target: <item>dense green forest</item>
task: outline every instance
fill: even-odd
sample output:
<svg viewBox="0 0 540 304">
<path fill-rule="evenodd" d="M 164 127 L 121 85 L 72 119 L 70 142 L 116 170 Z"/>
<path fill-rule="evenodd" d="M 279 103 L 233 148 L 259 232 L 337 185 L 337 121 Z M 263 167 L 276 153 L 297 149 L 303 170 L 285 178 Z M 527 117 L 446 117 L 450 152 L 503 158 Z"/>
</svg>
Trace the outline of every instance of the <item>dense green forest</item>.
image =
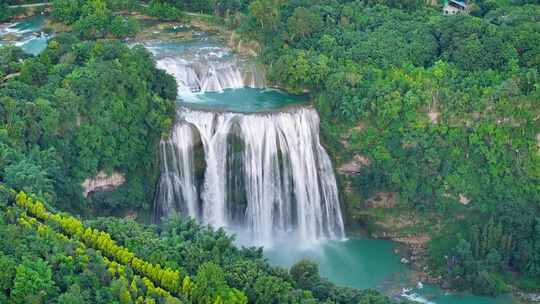
<svg viewBox="0 0 540 304">
<path fill-rule="evenodd" d="M 4 303 L 172 303 L 332 303 L 377 304 L 392 303 L 389 299 L 372 290 L 361 291 L 349 288 L 338 287 L 319 276 L 317 264 L 307 261 L 300 261 L 288 270 L 268 266 L 260 248 L 238 248 L 232 243 L 234 239 L 222 230 L 215 231 L 207 227 L 202 227 L 191 220 L 171 219 L 161 227 L 143 225 L 131 220 L 115 218 L 98 218 L 83 223 L 69 215 L 51 213 L 39 200 L 0 185 L 0 230 L 4 236 L 0 241 L 0 263 L 4 270 L 0 275 L 0 300 Z"/>
<path fill-rule="evenodd" d="M 90 208 L 105 208 L 128 204 L 135 208 L 149 209 L 154 186 L 146 181 L 156 179 L 157 161 L 154 155 L 156 145 L 161 137 L 168 132 L 174 119 L 174 101 L 176 97 L 176 84 L 173 78 L 155 67 L 150 55 L 143 47 L 130 48 L 119 42 L 82 42 L 69 33 L 51 39 L 47 49 L 36 58 L 27 58 L 20 49 L 13 47 L 0 48 L 0 77 L 7 75 L 19 75 L 0 84 L 0 132 L 2 139 L 0 146 L 0 179 L 12 187 L 34 193 L 66 210 L 86 210 Z M 115 169 L 125 173 L 127 182 L 123 189 L 119 189 L 110 201 L 97 199 L 90 206 L 84 202 L 81 185 L 83 180 L 94 175 L 100 170 L 111 171 Z"/>
<path fill-rule="evenodd" d="M 507 292 L 509 282 L 527 291 L 540 289 L 540 5 L 539 1 L 472 0 L 470 15 L 444 16 L 439 5 L 428 5 L 424 0 L 314 0 L 141 1 L 121 0 L 96 1 L 54 0 L 51 18 L 70 27 L 71 32 L 54 36 L 44 52 L 33 58 L 15 47 L 0 47 L 0 181 L 7 187 L 30 193 L 53 209 L 87 215 L 100 210 L 132 209 L 149 212 L 158 173 L 156 145 L 168 133 L 175 119 L 176 80 L 157 68 L 149 53 L 142 47 L 129 48 L 117 39 L 134 36 L 140 28 L 139 21 L 119 13 L 133 10 L 165 20 L 182 20 L 186 13 L 212 14 L 247 40 L 260 43 L 260 59 L 267 67 L 270 80 L 292 92 L 309 91 L 321 116 L 321 128 L 327 146 L 339 163 L 361 154 L 371 162 L 351 179 L 355 200 L 347 201 L 344 207 L 350 222 L 368 198 L 380 190 L 399 193 L 399 206 L 425 217 L 443 218 L 442 228 L 430 230 L 429 257 L 434 275 L 441 275 L 456 288 L 491 295 Z M 199 226 L 193 222 L 175 219 L 161 227 L 143 225 L 130 220 L 98 217 L 83 224 L 109 233 L 113 240 L 145 261 L 180 271 L 200 289 L 188 295 L 168 290 L 169 294 L 153 290 L 152 280 L 129 265 L 116 263 L 103 251 L 88 245 L 78 236 L 68 236 L 60 225 L 16 206 L 14 194 L 4 189 L 0 198 L 0 264 L 5 269 L 0 278 L 0 302 L 19 303 L 176 303 L 181 300 L 212 304 L 218 295 L 230 303 L 388 303 L 387 299 L 374 292 L 338 287 L 319 277 L 317 265 L 303 260 L 289 271 L 268 266 L 259 248 L 237 249 L 226 233 Z M 123 173 L 127 182 L 110 194 L 84 197 L 81 182 L 101 171 Z M 0 22 L 19 13 L 0 3 Z M 203 298 L 210 289 L 213 297 Z"/>
<path fill-rule="evenodd" d="M 23 10 L 10 8 L 8 3 L 4 2 L 0 2 L 0 22 L 8 21 L 16 15 L 22 12 L 22 11 Z"/>
<path fill-rule="evenodd" d="M 507 291 L 501 273 L 517 271 L 523 276 L 522 285 L 538 289 L 540 274 L 540 155 L 538 145 L 540 102 L 540 7 L 536 1 L 477 1 L 471 4 L 471 15 L 444 16 L 439 7 L 428 6 L 424 1 L 286 1 L 258 0 L 251 3 L 247 15 L 241 24 L 240 32 L 262 44 L 262 60 L 269 66 L 272 79 L 292 91 L 310 90 L 322 117 L 322 130 L 337 158 L 347 159 L 357 154 L 367 157 L 372 163 L 353 179 L 353 189 L 365 199 L 377 191 L 393 191 L 399 193 L 399 203 L 426 216 L 433 213 L 456 219 L 457 214 L 466 214 L 463 220 L 449 222 L 431 243 L 431 255 L 436 271 L 448 278 L 456 288 L 472 288 L 477 293 L 494 294 Z M 471 203 L 466 206 L 459 204 L 460 195 Z"/>
</svg>

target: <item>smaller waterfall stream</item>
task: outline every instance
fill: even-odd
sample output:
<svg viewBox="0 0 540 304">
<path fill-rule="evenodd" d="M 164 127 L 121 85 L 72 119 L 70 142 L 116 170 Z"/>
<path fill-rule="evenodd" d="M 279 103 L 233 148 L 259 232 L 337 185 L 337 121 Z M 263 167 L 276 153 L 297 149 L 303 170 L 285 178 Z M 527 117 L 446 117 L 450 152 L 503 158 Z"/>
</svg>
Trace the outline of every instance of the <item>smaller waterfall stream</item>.
<svg viewBox="0 0 540 304">
<path fill-rule="evenodd" d="M 193 99 L 193 93 L 222 92 L 227 89 L 236 89 L 248 87 L 253 88 L 262 88 L 266 87 L 266 81 L 264 75 L 255 63 L 248 60 L 239 58 L 232 56 L 231 50 L 218 45 L 213 42 L 208 42 L 208 45 L 197 43 L 193 45 L 185 44 L 188 46 L 178 46 L 174 48 L 174 44 L 148 46 L 155 56 L 157 60 L 157 67 L 165 70 L 174 76 L 177 82 L 180 98 L 185 99 Z"/>
<path fill-rule="evenodd" d="M 224 227 L 238 232 L 252 244 L 270 246 L 275 239 L 285 236 L 296 237 L 303 242 L 314 242 L 323 238 L 336 239 L 345 237 L 336 184 L 330 159 L 319 141 L 319 122 L 317 112 L 311 108 L 295 108 L 282 112 L 258 114 L 225 113 L 201 111 L 187 108 L 179 108 L 179 121 L 169 139 L 161 143 L 162 173 L 159 185 L 156 214 L 161 217 L 179 212 L 190 216 L 215 227 Z M 204 174 L 198 173 L 194 161 L 200 153 L 204 159 Z M 204 177 L 197 183 L 196 175 Z"/>
<path fill-rule="evenodd" d="M 221 92 L 226 89 L 231 89 L 249 87 L 264 87 L 264 79 L 258 79 L 252 75 L 259 75 L 252 72 L 253 65 L 248 65 L 245 67 L 239 66 L 230 62 L 217 62 L 201 63 L 199 62 L 191 63 L 169 57 L 159 60 L 157 63 L 158 68 L 167 69 L 176 79 L 179 86 L 180 93 L 199 92 Z"/>
</svg>

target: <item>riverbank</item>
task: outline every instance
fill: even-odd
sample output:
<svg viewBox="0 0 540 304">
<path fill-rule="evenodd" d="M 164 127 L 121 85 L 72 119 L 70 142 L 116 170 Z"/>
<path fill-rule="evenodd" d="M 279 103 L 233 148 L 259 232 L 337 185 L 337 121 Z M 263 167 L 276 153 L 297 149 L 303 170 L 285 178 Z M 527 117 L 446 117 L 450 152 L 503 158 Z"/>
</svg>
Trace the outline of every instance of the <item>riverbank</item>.
<svg viewBox="0 0 540 304">
<path fill-rule="evenodd" d="M 432 217 L 429 222 L 414 212 L 401 208 L 397 207 L 397 195 L 393 193 L 377 193 L 364 204 L 365 208 L 359 210 L 355 210 L 353 218 L 348 220 L 358 223 L 349 234 L 365 236 L 374 239 L 379 239 L 392 241 L 400 245 L 393 252 L 400 256 L 401 263 L 406 265 L 412 269 L 412 281 L 428 283 L 439 286 L 444 289 L 449 289 L 449 284 L 439 275 L 435 275 L 430 268 L 428 261 L 428 243 L 431 239 L 431 234 L 427 232 L 440 228 L 437 217 Z M 345 200 L 348 196 L 349 195 L 345 195 Z"/>
<path fill-rule="evenodd" d="M 436 214 L 420 214 L 399 206 L 397 202 L 397 194 L 377 193 L 355 210 L 352 221 L 357 224 L 349 231 L 349 235 L 358 235 L 375 239 L 392 241 L 399 245 L 394 249 L 394 254 L 398 255 L 401 263 L 407 266 L 411 270 L 409 278 L 411 283 L 420 282 L 438 286 L 445 292 L 452 293 L 464 292 L 453 289 L 448 279 L 436 273 L 430 266 L 430 257 L 428 253 L 428 246 L 433 236 L 438 234 L 445 226 L 444 220 Z M 529 292 L 521 289 L 509 283 L 513 304 L 536 304 L 540 302 L 540 295 L 536 292 Z M 344 196 L 350 199 L 351 194 Z M 464 217 L 461 213 L 458 217 Z"/>
<path fill-rule="evenodd" d="M 23 19 L 37 15 L 40 15 L 47 14 L 51 11 L 50 4 L 44 3 L 43 4 L 35 5 L 28 5 L 10 6 L 10 9 L 14 9 L 15 13 L 10 19 L 11 22 L 15 22 L 20 20 Z"/>
</svg>

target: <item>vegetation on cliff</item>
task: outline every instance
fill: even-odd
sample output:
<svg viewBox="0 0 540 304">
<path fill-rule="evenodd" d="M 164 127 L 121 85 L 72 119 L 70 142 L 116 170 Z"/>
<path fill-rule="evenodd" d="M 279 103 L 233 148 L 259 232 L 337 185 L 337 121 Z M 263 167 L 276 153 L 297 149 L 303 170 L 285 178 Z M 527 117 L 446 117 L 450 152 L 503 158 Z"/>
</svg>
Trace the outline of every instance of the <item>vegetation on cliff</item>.
<svg viewBox="0 0 540 304">
<path fill-rule="evenodd" d="M 270 77 L 293 91 L 310 90 L 322 116 L 322 130 L 337 158 L 346 159 L 359 154 L 369 162 L 352 180 L 352 189 L 363 199 L 348 206 L 351 211 L 377 191 L 397 191 L 400 204 L 423 215 L 436 214 L 442 217 L 463 215 L 432 236 L 431 257 L 435 272 L 442 274 L 457 288 L 471 288 L 477 293 L 494 294 L 507 291 L 502 274 L 519 273 L 524 285 L 539 289 L 540 265 L 538 229 L 540 221 L 540 156 L 538 144 L 540 103 L 540 6 L 517 1 L 507 5 L 501 1 L 472 1 L 473 15 L 443 15 L 439 7 L 430 6 L 423 1 L 278 1 L 258 0 L 251 3 L 240 29 L 243 34 L 264 44 L 262 60 L 270 67 Z"/>
<path fill-rule="evenodd" d="M 157 164 L 155 157 L 156 146 L 162 136 L 166 135 L 174 120 L 174 101 L 176 97 L 176 84 L 173 78 L 155 67 L 150 54 L 142 47 L 129 48 L 120 42 L 82 42 L 70 34 L 63 34 L 51 40 L 47 49 L 37 57 L 27 57 L 18 48 L 6 47 L 0 49 L 0 75 L 14 75 L 0 85 L 0 180 L 14 188 L 31 192 L 54 203 L 65 210 L 77 210 L 86 211 L 90 208 L 113 208 L 117 206 L 148 209 L 153 193 L 153 181 L 156 177 Z M 93 202 L 94 206 L 85 205 L 81 184 L 87 178 L 95 175 L 100 169 L 109 172 L 116 169 L 126 175 L 126 184 L 118 189 L 110 198 Z"/>
</svg>

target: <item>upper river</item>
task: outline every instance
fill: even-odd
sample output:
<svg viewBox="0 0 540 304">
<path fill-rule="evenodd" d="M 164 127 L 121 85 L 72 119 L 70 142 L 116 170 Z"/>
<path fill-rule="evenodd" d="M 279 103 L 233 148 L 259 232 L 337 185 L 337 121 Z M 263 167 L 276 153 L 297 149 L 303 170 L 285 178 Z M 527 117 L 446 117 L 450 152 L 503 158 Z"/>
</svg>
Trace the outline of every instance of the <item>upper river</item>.
<svg viewBox="0 0 540 304">
<path fill-rule="evenodd" d="M 20 47 L 28 54 L 36 55 L 45 49 L 47 45 L 48 35 L 42 32 L 42 27 L 46 17 L 42 15 L 38 15 L 21 20 L 17 22 L 5 24 L 0 24 L 0 46 L 5 45 L 15 45 Z"/>
<path fill-rule="evenodd" d="M 511 297 L 489 298 L 443 291 L 438 287 L 410 281 L 411 271 L 394 252 L 397 245 L 391 241 L 354 238 L 346 240 L 332 166 L 318 138 L 318 114 L 308 103 L 308 96 L 294 95 L 268 87 L 263 70 L 254 62 L 237 56 L 218 39 L 198 34 L 196 39 L 188 41 L 150 41 L 143 43 L 155 56 L 158 66 L 175 76 L 179 87 L 178 120 L 172 138 L 161 145 L 163 165 L 156 212 L 160 216 L 180 212 L 196 218 L 202 222 L 225 228 L 238 235 L 239 243 L 265 246 L 264 252 L 271 264 L 288 267 L 304 257 L 319 263 L 322 276 L 337 284 L 360 288 L 375 288 L 394 298 L 411 300 L 421 303 L 452 304 L 502 304 L 513 303 Z M 41 33 L 42 15 L 10 24 L 0 25 L 0 44 L 12 43 L 21 46 L 28 54 L 38 54 L 46 47 L 47 36 Z M 197 169 L 197 159 L 204 159 L 204 168 Z M 235 145 L 227 144 L 227 140 L 236 140 L 241 144 Z"/>
</svg>

